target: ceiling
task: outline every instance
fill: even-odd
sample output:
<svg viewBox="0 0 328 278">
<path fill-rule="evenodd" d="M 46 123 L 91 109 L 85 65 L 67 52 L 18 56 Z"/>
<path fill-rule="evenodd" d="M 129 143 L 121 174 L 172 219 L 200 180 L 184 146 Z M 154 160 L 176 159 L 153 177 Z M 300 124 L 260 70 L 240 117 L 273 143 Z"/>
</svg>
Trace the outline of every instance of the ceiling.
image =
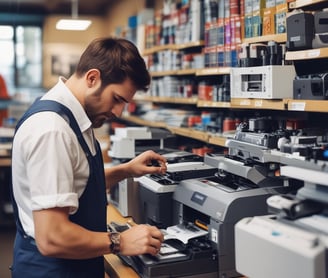
<svg viewBox="0 0 328 278">
<path fill-rule="evenodd" d="M 32 14 L 72 14 L 72 0 L 0 0 L 0 11 L 9 13 Z M 85 15 L 104 15 L 108 9 L 116 0 L 78 0 L 78 14 Z"/>
</svg>

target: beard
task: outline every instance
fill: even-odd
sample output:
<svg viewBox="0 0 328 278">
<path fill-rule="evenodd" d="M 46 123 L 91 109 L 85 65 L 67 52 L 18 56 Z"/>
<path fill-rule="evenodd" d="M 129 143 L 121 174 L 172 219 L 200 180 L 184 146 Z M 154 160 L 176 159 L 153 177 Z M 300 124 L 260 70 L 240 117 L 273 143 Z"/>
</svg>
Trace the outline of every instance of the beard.
<svg viewBox="0 0 328 278">
<path fill-rule="evenodd" d="M 98 128 L 101 127 L 104 123 L 109 122 L 116 118 L 113 114 L 113 116 L 103 115 L 105 114 L 99 114 L 97 115 L 96 115 L 92 118 L 93 119 L 89 118 L 92 124 L 93 129 L 94 128 Z"/>
<path fill-rule="evenodd" d="M 85 98 L 85 111 L 88 117 L 92 124 L 93 129 L 94 128 L 98 128 L 100 127 L 106 122 L 116 118 L 116 116 L 111 112 L 105 111 L 107 112 L 101 112 L 100 110 L 100 106 L 97 104 L 101 103 L 100 93 L 101 95 L 101 89 L 97 89 L 99 90 L 91 96 Z"/>
</svg>

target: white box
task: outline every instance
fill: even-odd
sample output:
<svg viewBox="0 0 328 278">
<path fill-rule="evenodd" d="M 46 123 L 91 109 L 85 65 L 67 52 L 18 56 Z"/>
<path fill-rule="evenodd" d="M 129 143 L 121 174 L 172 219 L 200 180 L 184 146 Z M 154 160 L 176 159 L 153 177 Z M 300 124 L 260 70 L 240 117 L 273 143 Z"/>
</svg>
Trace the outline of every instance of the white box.
<svg viewBox="0 0 328 278">
<path fill-rule="evenodd" d="M 231 94 L 231 98 L 250 98 L 273 99 L 293 98 L 293 81 L 296 75 L 294 65 L 271 65 L 269 66 L 248 67 L 238 68 L 231 68 L 231 80 L 230 84 Z"/>
<path fill-rule="evenodd" d="M 117 127 L 119 128 L 115 128 L 115 136 L 122 138 L 137 139 L 150 139 L 152 138 L 152 134 L 148 127 L 122 127 L 124 128 Z"/>
</svg>

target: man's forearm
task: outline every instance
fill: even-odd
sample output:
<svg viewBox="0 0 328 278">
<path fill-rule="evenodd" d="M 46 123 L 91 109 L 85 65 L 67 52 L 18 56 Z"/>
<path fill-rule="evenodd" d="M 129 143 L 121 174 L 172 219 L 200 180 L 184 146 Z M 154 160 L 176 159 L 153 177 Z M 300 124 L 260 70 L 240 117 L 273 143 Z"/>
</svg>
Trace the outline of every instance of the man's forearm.
<svg viewBox="0 0 328 278">
<path fill-rule="evenodd" d="M 105 168 L 106 187 L 109 189 L 110 189 L 110 187 L 115 185 L 120 181 L 128 177 L 129 177 L 129 173 L 128 173 L 126 164 L 123 163 L 123 164 L 116 165 L 109 168 Z"/>
</svg>

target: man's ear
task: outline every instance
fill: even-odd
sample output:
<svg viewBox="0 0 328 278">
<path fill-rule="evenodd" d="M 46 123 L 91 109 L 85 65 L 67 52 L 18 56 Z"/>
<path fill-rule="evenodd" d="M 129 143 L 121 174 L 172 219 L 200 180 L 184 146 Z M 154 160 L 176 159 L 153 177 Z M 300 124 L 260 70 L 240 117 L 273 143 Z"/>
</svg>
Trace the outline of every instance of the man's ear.
<svg viewBox="0 0 328 278">
<path fill-rule="evenodd" d="M 87 86 L 90 88 L 97 86 L 101 86 L 101 80 L 100 71 L 97 69 L 90 69 L 86 74 L 86 78 Z"/>
</svg>

